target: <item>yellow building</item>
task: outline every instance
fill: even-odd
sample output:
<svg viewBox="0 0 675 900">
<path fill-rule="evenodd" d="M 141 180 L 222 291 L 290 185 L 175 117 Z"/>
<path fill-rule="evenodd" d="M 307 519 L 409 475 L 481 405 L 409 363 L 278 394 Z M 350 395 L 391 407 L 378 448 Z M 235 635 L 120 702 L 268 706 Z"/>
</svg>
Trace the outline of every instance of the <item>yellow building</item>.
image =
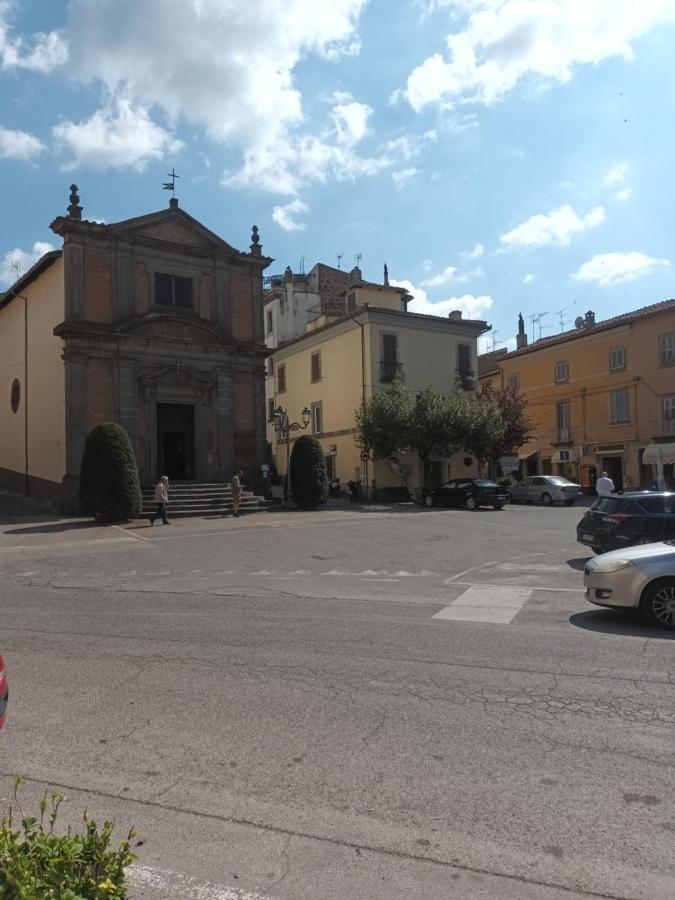
<svg viewBox="0 0 675 900">
<path fill-rule="evenodd" d="M 498 351 L 479 358 L 480 384 L 510 385 L 519 389 L 528 400 L 528 414 L 537 422 L 533 438 L 520 452 L 523 475 L 556 473 L 580 481 L 586 487 L 605 469 L 620 488 L 650 487 L 654 482 L 675 489 L 673 466 L 675 462 L 675 300 L 669 300 L 597 323 L 592 312 L 578 319 L 574 330 L 528 344 L 520 318 L 519 348 L 512 352 Z"/>
<path fill-rule="evenodd" d="M 410 484 L 421 487 L 424 470 L 416 456 L 376 461 L 362 460 L 356 441 L 355 413 L 360 404 L 400 376 L 413 395 L 430 385 L 444 392 L 450 389 L 459 374 L 466 389 L 473 390 L 476 385 L 477 337 L 489 328 L 484 321 L 464 320 L 458 310 L 446 318 L 406 312 L 407 294 L 402 288 L 359 281 L 348 285 L 343 294 L 343 315 L 327 315 L 318 308 L 306 326 L 306 333 L 279 346 L 268 359 L 268 432 L 278 473 L 285 475 L 287 463 L 287 444 L 273 428 L 274 410 L 280 406 L 286 410 L 290 421 L 302 424 L 302 409 L 311 411 L 307 431 L 318 439 L 326 457 L 329 478 L 338 477 L 343 488 L 349 480 L 360 480 L 369 488 L 369 496 L 392 497 L 402 488 L 400 465 L 411 465 Z M 432 462 L 432 481 L 437 484 L 448 477 L 449 466 L 454 477 L 477 472 L 475 461 L 461 453 L 451 460 L 439 457 Z M 291 443 L 302 431 L 291 432 Z"/>
</svg>

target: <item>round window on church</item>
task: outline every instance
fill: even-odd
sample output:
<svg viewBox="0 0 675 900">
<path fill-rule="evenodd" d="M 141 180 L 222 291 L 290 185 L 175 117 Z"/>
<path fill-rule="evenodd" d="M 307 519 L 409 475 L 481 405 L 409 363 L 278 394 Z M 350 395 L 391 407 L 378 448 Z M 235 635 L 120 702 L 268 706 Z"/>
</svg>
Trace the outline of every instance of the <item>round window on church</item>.
<svg viewBox="0 0 675 900">
<path fill-rule="evenodd" d="M 10 400 L 11 408 L 13 413 L 17 413 L 19 409 L 21 396 L 21 388 L 19 380 L 15 378 L 11 385 Z"/>
</svg>

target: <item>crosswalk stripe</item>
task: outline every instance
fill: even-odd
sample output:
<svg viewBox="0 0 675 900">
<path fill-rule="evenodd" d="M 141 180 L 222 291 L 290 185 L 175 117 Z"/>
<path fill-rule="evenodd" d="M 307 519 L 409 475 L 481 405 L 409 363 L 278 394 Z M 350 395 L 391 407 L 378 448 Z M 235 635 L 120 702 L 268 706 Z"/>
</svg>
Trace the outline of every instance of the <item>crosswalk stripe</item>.
<svg viewBox="0 0 675 900">
<path fill-rule="evenodd" d="M 436 613 L 431 618 L 448 621 L 481 622 L 499 624 L 509 624 L 531 596 L 533 590 L 524 588 L 510 587 L 497 587 L 490 585 L 475 585 L 470 587 L 459 596 L 453 603 Z"/>
</svg>

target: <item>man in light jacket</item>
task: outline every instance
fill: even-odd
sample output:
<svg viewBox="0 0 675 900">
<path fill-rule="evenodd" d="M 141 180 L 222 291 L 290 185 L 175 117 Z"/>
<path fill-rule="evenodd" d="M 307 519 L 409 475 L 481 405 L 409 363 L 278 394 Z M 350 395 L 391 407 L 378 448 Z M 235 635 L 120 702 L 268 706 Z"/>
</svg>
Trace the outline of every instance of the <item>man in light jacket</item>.
<svg viewBox="0 0 675 900">
<path fill-rule="evenodd" d="M 164 525 L 171 524 L 168 520 L 168 489 L 169 481 L 167 476 L 163 475 L 160 478 L 155 488 L 155 493 L 154 497 L 157 507 L 155 514 L 150 517 L 150 523 L 153 527 L 156 518 L 161 517 Z"/>
<path fill-rule="evenodd" d="M 615 490 L 615 486 L 613 480 L 609 477 L 607 472 L 603 471 L 602 475 L 597 481 L 595 486 L 598 496 L 610 496 Z"/>
</svg>

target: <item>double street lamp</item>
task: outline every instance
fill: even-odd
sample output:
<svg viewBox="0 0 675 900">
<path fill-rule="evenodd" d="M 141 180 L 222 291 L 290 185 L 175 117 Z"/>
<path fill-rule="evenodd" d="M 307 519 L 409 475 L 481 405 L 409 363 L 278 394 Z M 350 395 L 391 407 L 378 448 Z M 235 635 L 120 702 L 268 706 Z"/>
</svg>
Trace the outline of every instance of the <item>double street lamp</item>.
<svg viewBox="0 0 675 900">
<path fill-rule="evenodd" d="M 284 490 L 284 505 L 287 505 L 289 490 L 290 492 L 290 433 L 302 430 L 306 430 L 311 420 L 311 411 L 307 406 L 301 411 L 302 423 L 290 421 L 288 415 L 287 411 L 284 407 L 280 406 L 274 410 L 274 430 L 286 444 L 286 472 Z"/>
</svg>

